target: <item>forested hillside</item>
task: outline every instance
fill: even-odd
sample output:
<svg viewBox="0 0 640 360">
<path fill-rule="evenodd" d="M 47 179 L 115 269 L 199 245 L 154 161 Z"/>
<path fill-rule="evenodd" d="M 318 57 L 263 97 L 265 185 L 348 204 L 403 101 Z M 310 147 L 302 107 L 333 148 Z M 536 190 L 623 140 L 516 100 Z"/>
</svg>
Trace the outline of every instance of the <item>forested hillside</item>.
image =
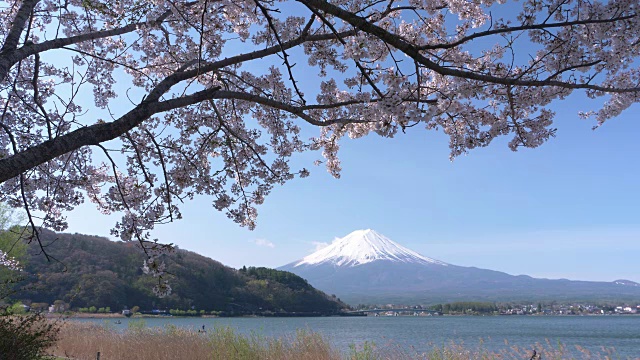
<svg viewBox="0 0 640 360">
<path fill-rule="evenodd" d="M 113 310 L 136 306 L 144 310 L 153 308 L 170 309 L 193 309 L 211 311 L 222 311 L 229 314 L 239 314 L 259 312 L 296 312 L 329 314 L 338 312 L 345 305 L 310 286 L 304 279 L 287 272 L 263 268 L 234 269 L 195 253 L 179 249 L 175 253 L 165 257 L 168 271 L 173 275 L 170 281 L 173 293 L 166 298 L 158 298 L 151 291 L 155 279 L 142 273 L 143 255 L 132 243 L 114 242 L 101 237 L 76 234 L 59 234 L 44 231 L 42 238 L 48 254 L 56 260 L 50 262 L 32 246 L 26 262 L 27 290 L 21 292 L 16 298 L 51 304 L 57 300 L 64 300 L 71 308 L 96 307 L 109 307 Z"/>
</svg>

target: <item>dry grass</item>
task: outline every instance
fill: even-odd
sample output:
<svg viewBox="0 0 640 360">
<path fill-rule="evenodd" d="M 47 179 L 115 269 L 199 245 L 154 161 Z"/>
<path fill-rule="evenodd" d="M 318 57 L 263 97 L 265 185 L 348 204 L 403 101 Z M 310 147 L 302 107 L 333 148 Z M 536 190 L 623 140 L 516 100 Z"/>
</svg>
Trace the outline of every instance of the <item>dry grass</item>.
<svg viewBox="0 0 640 360">
<path fill-rule="evenodd" d="M 206 359 L 211 360 L 242 360 L 265 359 L 302 360 L 327 360 L 342 359 L 341 353 L 330 346 L 320 335 L 307 332 L 299 332 L 292 338 L 272 339 L 256 335 L 242 336 L 227 328 L 217 328 L 205 334 L 194 331 L 171 326 L 160 328 L 148 328 L 143 325 L 131 327 L 122 333 L 106 327 L 91 324 L 67 323 L 61 328 L 60 339 L 50 352 L 53 355 L 74 359 L 95 359 L 98 351 L 101 355 L 100 360 L 165 360 L 187 359 L 192 360 Z"/>
<path fill-rule="evenodd" d="M 570 347 L 560 343 L 553 344 L 547 340 L 545 343 L 537 343 L 527 347 L 511 346 L 506 340 L 500 350 L 490 350 L 484 347 L 483 343 L 472 345 L 452 342 L 443 346 L 433 346 L 429 352 L 418 352 L 410 347 L 404 347 L 392 344 L 380 347 L 366 344 L 352 351 L 350 359 L 363 360 L 479 360 L 527 360 L 531 358 L 534 348 L 537 352 L 536 360 L 624 360 L 618 356 L 613 348 L 602 348 L 597 352 L 592 352 L 579 346 Z M 629 360 L 640 360 L 640 358 L 634 357 Z"/>
<path fill-rule="evenodd" d="M 410 347 L 405 347 L 394 344 L 379 346 L 366 342 L 358 346 L 353 346 L 348 353 L 342 353 L 333 347 L 320 335 L 314 333 L 299 331 L 295 336 L 278 339 L 273 339 L 258 335 L 241 335 L 228 328 L 217 328 L 205 334 L 172 326 L 161 328 L 148 328 L 142 322 L 132 323 L 128 330 L 121 332 L 94 324 L 68 323 L 63 326 L 60 333 L 60 339 L 50 354 L 75 360 L 85 359 L 90 360 L 96 359 L 97 352 L 101 353 L 100 360 L 157 360 L 200 359 L 223 360 L 337 360 L 341 359 L 360 360 L 505 360 L 529 359 L 534 348 L 543 360 L 603 360 L 620 359 L 612 349 L 605 349 L 595 354 L 579 347 L 566 347 L 562 344 L 540 343 L 524 348 L 510 345 L 506 341 L 499 351 L 487 350 L 482 342 L 474 345 L 452 343 L 444 346 L 433 346 L 429 352 L 418 352 Z"/>
</svg>

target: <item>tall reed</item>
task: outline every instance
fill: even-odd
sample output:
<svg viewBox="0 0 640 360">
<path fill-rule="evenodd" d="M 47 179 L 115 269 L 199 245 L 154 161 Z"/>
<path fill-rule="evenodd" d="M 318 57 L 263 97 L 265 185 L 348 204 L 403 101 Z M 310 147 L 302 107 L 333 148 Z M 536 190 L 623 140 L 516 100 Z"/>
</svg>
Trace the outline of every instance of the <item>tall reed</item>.
<svg viewBox="0 0 640 360">
<path fill-rule="evenodd" d="M 64 325 L 60 332 L 60 339 L 51 350 L 50 354 L 73 359 L 95 359 L 99 351 L 101 360 L 117 359 L 122 360 L 176 360 L 180 359 L 235 360 L 268 359 L 298 360 L 326 360 L 341 359 L 342 355 L 323 338 L 315 333 L 300 331 L 294 336 L 276 339 L 269 338 L 258 335 L 241 335 L 229 328 L 216 328 L 205 333 L 173 326 L 149 328 L 142 324 L 133 326 L 122 332 L 103 326 L 70 322 Z"/>
<path fill-rule="evenodd" d="M 538 356 L 535 360 L 602 360 L 623 359 L 616 355 L 614 350 L 605 348 L 596 353 L 577 346 L 572 347 L 549 342 L 533 344 L 527 347 L 521 347 L 509 344 L 506 340 L 499 350 L 488 349 L 482 341 L 477 344 L 451 343 L 443 345 L 434 345 L 426 352 L 418 351 L 411 347 L 393 343 L 381 345 L 370 342 L 352 346 L 349 351 L 342 352 L 333 347 L 328 341 L 319 334 L 307 331 L 299 331 L 293 336 L 278 338 L 265 337 L 258 334 L 242 335 L 230 328 L 215 328 L 205 333 L 169 325 L 161 328 L 150 328 L 142 321 L 131 323 L 126 331 L 117 331 L 107 326 L 73 322 L 66 323 L 61 328 L 59 341 L 50 350 L 50 354 L 75 360 L 86 359 L 91 360 L 96 359 L 96 354 L 100 352 L 102 360 L 178 360 L 182 359 L 195 360 L 203 359 L 214 360 L 380 360 L 529 360 L 534 348 Z"/>
</svg>

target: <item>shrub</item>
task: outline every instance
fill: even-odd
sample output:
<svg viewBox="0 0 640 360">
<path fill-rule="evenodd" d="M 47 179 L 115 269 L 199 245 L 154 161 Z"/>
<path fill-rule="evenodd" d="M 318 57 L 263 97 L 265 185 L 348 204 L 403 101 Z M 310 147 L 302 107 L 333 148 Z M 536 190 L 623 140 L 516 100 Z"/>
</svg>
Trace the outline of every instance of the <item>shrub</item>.
<svg viewBox="0 0 640 360">
<path fill-rule="evenodd" d="M 21 315 L 26 313 L 26 311 L 23 304 L 21 302 L 17 302 L 7 309 L 8 313 L 14 315 Z"/>
<path fill-rule="evenodd" d="M 147 328 L 146 322 L 142 319 L 138 319 L 140 320 L 132 320 L 128 322 L 128 329 L 131 333 L 136 334 L 142 334 Z"/>
<path fill-rule="evenodd" d="M 45 351 L 51 347 L 58 339 L 59 328 L 56 323 L 49 321 L 38 313 L 20 316 L 5 313 L 0 316 L 0 358 L 3 360 L 27 360 L 42 359 L 46 357 Z"/>
</svg>

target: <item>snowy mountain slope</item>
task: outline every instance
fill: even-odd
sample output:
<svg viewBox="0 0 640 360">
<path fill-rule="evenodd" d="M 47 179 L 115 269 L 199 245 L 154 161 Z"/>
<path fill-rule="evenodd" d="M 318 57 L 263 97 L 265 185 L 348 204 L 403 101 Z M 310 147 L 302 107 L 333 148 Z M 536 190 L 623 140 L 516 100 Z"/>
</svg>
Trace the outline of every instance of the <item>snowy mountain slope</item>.
<svg viewBox="0 0 640 360">
<path fill-rule="evenodd" d="M 336 240 L 329 246 L 301 259 L 279 268 L 296 274 L 308 280 L 311 285 L 327 293 L 334 294 L 348 303 L 400 303 L 408 304 L 462 301 L 561 301 L 640 299 L 640 285 L 623 279 L 612 282 L 602 282 L 538 279 L 523 275 L 516 276 L 497 271 L 449 264 L 423 256 L 396 243 L 372 230 L 359 230 Z"/>
<path fill-rule="evenodd" d="M 336 266 L 356 266 L 379 260 L 384 260 L 395 262 L 421 264 L 436 264 L 446 266 L 449 264 L 433 259 L 421 255 L 394 242 L 386 237 L 370 229 L 364 230 L 357 230 L 340 239 L 336 239 L 333 243 L 326 247 L 305 257 L 294 265 L 294 267 L 305 265 L 332 264 Z"/>
</svg>

